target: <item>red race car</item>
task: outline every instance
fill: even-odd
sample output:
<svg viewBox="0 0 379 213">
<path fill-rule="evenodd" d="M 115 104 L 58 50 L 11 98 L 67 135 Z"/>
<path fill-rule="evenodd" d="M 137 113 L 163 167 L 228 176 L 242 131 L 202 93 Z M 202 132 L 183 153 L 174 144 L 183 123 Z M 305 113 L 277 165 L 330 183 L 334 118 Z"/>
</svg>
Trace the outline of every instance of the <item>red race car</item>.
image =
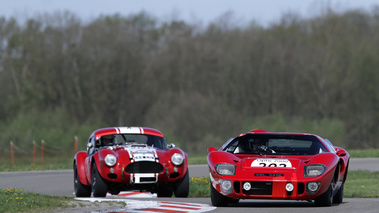
<svg viewBox="0 0 379 213">
<path fill-rule="evenodd" d="M 178 197 L 187 197 L 189 192 L 188 158 L 186 153 L 172 144 L 167 146 L 164 136 L 160 131 L 151 128 L 137 127 L 111 127 L 96 130 L 90 136 L 87 146 L 87 152 L 83 151 L 76 153 L 73 164 L 74 174 L 74 183 L 75 195 L 78 197 L 87 197 L 91 196 L 91 192 L 94 197 L 105 197 L 108 192 L 112 194 L 117 194 L 121 191 L 132 190 L 142 190 L 157 193 L 158 197 L 171 197 L 173 193 Z"/>
<path fill-rule="evenodd" d="M 315 200 L 316 206 L 330 206 L 334 203 L 341 203 L 343 199 L 343 189 L 347 174 L 349 163 L 349 154 L 342 148 L 333 146 L 330 141 L 313 134 L 269 132 L 262 130 L 254 130 L 249 132 L 241 134 L 225 143 L 219 150 L 213 147 L 208 148 L 208 164 L 210 172 L 211 184 L 211 201 L 213 206 L 226 206 L 230 203 L 236 203 L 241 199 L 277 199 L 300 200 Z"/>
</svg>

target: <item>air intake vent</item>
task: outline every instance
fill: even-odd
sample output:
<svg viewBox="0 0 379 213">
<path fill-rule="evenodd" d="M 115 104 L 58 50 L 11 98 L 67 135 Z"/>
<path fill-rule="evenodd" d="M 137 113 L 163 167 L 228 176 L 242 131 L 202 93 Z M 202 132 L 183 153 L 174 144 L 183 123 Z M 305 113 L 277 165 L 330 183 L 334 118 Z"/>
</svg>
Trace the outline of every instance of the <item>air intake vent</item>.
<svg viewBox="0 0 379 213">
<path fill-rule="evenodd" d="M 163 172 L 164 169 L 162 165 L 158 163 L 154 162 L 144 161 L 140 161 L 138 162 L 132 163 L 128 165 L 125 169 L 125 172 L 128 173 L 159 173 Z"/>
</svg>

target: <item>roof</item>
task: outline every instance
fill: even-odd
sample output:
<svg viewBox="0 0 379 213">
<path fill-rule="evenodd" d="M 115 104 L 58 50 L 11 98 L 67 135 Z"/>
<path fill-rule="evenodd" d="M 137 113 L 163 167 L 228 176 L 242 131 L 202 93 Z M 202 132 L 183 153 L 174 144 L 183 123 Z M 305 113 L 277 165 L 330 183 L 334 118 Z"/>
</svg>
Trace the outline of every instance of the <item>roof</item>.
<svg viewBox="0 0 379 213">
<path fill-rule="evenodd" d="M 285 132 L 270 132 L 265 130 L 259 129 L 255 129 L 245 133 L 242 133 L 237 137 L 242 136 L 248 134 L 267 134 L 280 135 L 278 134 L 285 135 L 312 135 L 318 137 L 320 137 L 314 134 L 304 133 Z"/>
<path fill-rule="evenodd" d="M 103 128 L 95 130 L 91 135 L 92 136 L 90 137 L 95 136 L 95 140 L 98 140 L 101 136 L 115 134 L 141 134 L 152 135 L 157 136 L 164 137 L 163 133 L 158 130 L 152 128 L 142 127 L 106 127 L 108 128 Z"/>
</svg>

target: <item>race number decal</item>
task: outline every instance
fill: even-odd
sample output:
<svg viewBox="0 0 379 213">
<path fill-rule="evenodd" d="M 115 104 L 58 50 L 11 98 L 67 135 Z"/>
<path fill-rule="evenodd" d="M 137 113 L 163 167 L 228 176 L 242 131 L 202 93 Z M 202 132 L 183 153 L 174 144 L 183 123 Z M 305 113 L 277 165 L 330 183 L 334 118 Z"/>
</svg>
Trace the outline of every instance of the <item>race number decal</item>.
<svg viewBox="0 0 379 213">
<path fill-rule="evenodd" d="M 252 162 L 251 167 L 286 167 L 291 168 L 292 166 L 291 162 L 287 159 L 281 159 L 263 158 L 258 158 Z"/>
</svg>

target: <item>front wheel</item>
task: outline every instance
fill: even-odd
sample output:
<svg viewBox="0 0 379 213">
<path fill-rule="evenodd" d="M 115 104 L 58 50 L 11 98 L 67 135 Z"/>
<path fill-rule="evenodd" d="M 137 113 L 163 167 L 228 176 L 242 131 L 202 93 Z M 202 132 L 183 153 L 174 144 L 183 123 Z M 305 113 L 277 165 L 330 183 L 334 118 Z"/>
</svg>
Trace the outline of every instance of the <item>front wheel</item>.
<svg viewBox="0 0 379 213">
<path fill-rule="evenodd" d="M 103 179 L 99 173 L 95 163 L 92 165 L 91 171 L 92 170 L 91 176 L 92 184 L 91 182 L 92 188 L 92 192 L 94 197 L 105 197 L 107 192 L 107 186 L 104 179 Z"/>
<path fill-rule="evenodd" d="M 316 206 L 331 206 L 333 202 L 333 189 L 332 184 L 331 184 L 326 192 L 317 198 L 316 197 L 315 202 Z"/>
<path fill-rule="evenodd" d="M 74 188 L 75 196 L 78 197 L 90 197 L 91 195 L 91 187 L 83 184 L 80 181 L 78 175 L 77 166 L 75 162 L 74 169 Z"/>
<path fill-rule="evenodd" d="M 171 185 L 167 183 L 159 183 L 157 187 L 157 196 L 160 197 L 172 197 L 173 190 L 172 189 Z"/>
<path fill-rule="evenodd" d="M 174 191 L 175 197 L 188 197 L 189 191 L 189 173 L 187 168 L 187 170 L 185 176 L 181 179 L 176 182 L 175 181 L 174 187 Z"/>
<path fill-rule="evenodd" d="M 210 184 L 211 196 L 211 202 L 213 206 L 220 207 L 224 207 L 228 205 L 231 200 L 231 199 L 221 194 Z"/>
<path fill-rule="evenodd" d="M 340 188 L 336 194 L 333 199 L 333 203 L 339 204 L 342 203 L 343 199 L 344 184 L 342 184 Z"/>
</svg>

